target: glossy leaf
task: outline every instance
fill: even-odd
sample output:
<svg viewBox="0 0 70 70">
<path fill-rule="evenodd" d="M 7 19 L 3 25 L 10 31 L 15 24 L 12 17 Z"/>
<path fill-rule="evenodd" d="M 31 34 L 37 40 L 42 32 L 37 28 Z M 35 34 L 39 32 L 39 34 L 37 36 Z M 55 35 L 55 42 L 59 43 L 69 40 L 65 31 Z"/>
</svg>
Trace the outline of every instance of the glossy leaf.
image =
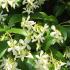
<svg viewBox="0 0 70 70">
<path fill-rule="evenodd" d="M 61 13 L 63 13 L 65 9 L 65 5 L 61 4 L 60 5 L 56 5 L 54 9 L 54 15 L 57 17 L 61 15 L 63 14 Z"/>
<path fill-rule="evenodd" d="M 7 47 L 7 42 L 5 41 L 1 42 L 0 43 L 0 58 L 2 58 L 6 51 L 8 46 Z"/>
<path fill-rule="evenodd" d="M 18 34 L 22 35 L 27 36 L 27 34 L 26 30 L 21 29 L 17 28 L 13 28 L 9 29 L 0 28 L 0 32 L 6 32 Z"/>
<path fill-rule="evenodd" d="M 64 59 L 63 54 L 59 51 L 52 47 L 51 46 L 51 50 L 54 57 L 59 60 L 63 60 Z"/>
<path fill-rule="evenodd" d="M 66 28 L 62 27 L 63 26 L 58 26 L 58 28 L 62 34 L 62 35 L 65 41 L 67 38 L 67 33 Z"/>
<path fill-rule="evenodd" d="M 26 30 L 21 29 L 17 28 L 12 28 L 8 30 L 6 30 L 6 32 L 19 34 L 26 36 L 27 36 L 27 34 Z"/>
<path fill-rule="evenodd" d="M 11 16 L 9 20 L 8 24 L 10 27 L 15 26 L 15 23 L 20 22 L 21 22 L 22 19 L 22 15 L 20 14 L 15 14 Z"/>
</svg>

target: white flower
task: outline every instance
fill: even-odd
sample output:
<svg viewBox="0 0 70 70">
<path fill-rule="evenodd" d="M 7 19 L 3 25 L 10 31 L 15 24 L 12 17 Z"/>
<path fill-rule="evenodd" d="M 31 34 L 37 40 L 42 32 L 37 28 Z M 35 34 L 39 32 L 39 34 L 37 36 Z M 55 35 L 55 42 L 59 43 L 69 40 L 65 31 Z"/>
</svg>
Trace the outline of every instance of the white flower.
<svg viewBox="0 0 70 70">
<path fill-rule="evenodd" d="M 32 36 L 32 42 L 37 42 L 35 41 L 42 42 L 45 40 L 45 39 L 42 33 L 38 34 L 39 35 L 35 34 Z"/>
<path fill-rule="evenodd" d="M 8 4 L 12 7 L 15 8 L 16 4 L 18 6 L 17 2 L 20 0 L 8 0 Z"/>
<path fill-rule="evenodd" d="M 41 50 L 40 55 L 36 55 L 37 60 L 35 60 L 36 65 L 35 66 L 36 70 L 49 70 L 48 66 L 49 64 L 48 60 L 49 62 L 49 55 L 48 54 L 44 54 L 43 50 L 42 52 Z"/>
<path fill-rule="evenodd" d="M 53 25 L 52 24 L 51 28 L 53 31 L 51 34 L 51 36 L 56 36 L 58 39 L 58 36 L 61 36 L 61 32 L 57 30 L 55 26 Z"/>
<path fill-rule="evenodd" d="M 12 39 L 9 41 L 7 41 L 9 48 L 8 47 L 8 52 L 12 51 L 13 53 L 13 55 L 17 55 L 17 50 L 16 52 L 17 48 L 16 46 L 17 42 L 16 40 L 12 40 Z"/>
<path fill-rule="evenodd" d="M 69 66 L 70 66 L 70 61 L 67 61 L 66 65 Z"/>
<path fill-rule="evenodd" d="M 48 29 L 49 27 L 46 23 L 44 26 L 44 30 Z"/>
<path fill-rule="evenodd" d="M 41 59 L 45 59 L 49 58 L 49 55 L 43 52 L 43 50 L 41 50 L 40 53 L 40 55 L 36 55 L 36 58 L 40 59 L 43 60 Z"/>
<path fill-rule="evenodd" d="M 52 24 L 51 28 L 54 32 L 56 29 L 57 28 L 53 25 Z"/>
<path fill-rule="evenodd" d="M 43 3 L 47 0 L 36 0 L 38 1 L 38 5 L 40 5 L 45 4 Z"/>
<path fill-rule="evenodd" d="M 24 62 L 24 58 L 29 54 L 29 51 L 25 50 L 21 50 L 21 52 L 20 50 L 17 56 L 15 56 L 14 60 L 16 60 L 16 58 L 20 58 L 22 62 L 23 60 Z"/>
<path fill-rule="evenodd" d="M 25 57 L 33 59 L 33 55 L 29 52 L 27 56 Z"/>
<path fill-rule="evenodd" d="M 28 21 L 28 24 L 31 25 L 31 26 L 37 24 L 33 21 Z"/>
<path fill-rule="evenodd" d="M 31 37 L 33 43 L 34 42 L 38 42 L 36 44 L 36 50 L 38 51 L 40 49 L 41 45 L 39 44 L 43 43 L 43 42 L 45 39 L 42 33 L 38 34 L 39 35 L 35 34 Z"/>
<path fill-rule="evenodd" d="M 62 60 L 58 60 L 54 58 L 52 52 L 51 55 L 50 59 L 52 60 L 49 60 L 53 63 L 54 67 L 54 70 L 61 70 L 61 67 L 65 65 L 67 63 L 60 61 Z"/>
<path fill-rule="evenodd" d="M 66 63 L 61 61 L 57 61 L 55 64 L 55 70 L 61 70 L 61 67 L 65 65 Z"/>
<path fill-rule="evenodd" d="M 29 4 L 33 5 L 34 0 L 27 0 L 27 4 L 28 2 Z"/>
<path fill-rule="evenodd" d="M 10 47 L 12 48 L 8 48 L 8 52 L 12 51 L 13 55 L 17 55 L 17 51 L 16 51 L 15 47 Z"/>
<path fill-rule="evenodd" d="M 63 38 L 61 32 L 58 30 L 56 28 L 53 24 L 51 27 L 52 31 L 53 30 L 50 34 L 50 36 L 54 38 L 54 41 L 59 43 L 59 42 L 63 43 Z"/>
<path fill-rule="evenodd" d="M 19 42 L 23 47 L 24 49 L 27 48 L 29 50 L 31 50 L 31 47 L 27 44 L 30 43 L 25 40 L 20 39 Z"/>
<path fill-rule="evenodd" d="M 9 41 L 7 41 L 8 45 L 8 46 L 13 47 L 17 44 L 17 41 L 12 39 Z"/>
<path fill-rule="evenodd" d="M 27 14 L 33 13 L 33 11 L 30 7 L 29 9 L 28 6 L 26 8 L 22 8 L 24 9 L 23 13 L 29 13 Z"/>
<path fill-rule="evenodd" d="M 34 25 L 37 23 L 33 21 L 28 20 L 30 19 L 30 16 L 29 16 L 26 18 L 28 19 L 22 18 L 21 27 L 26 28 L 28 28 L 29 31 L 33 26 Z"/>
<path fill-rule="evenodd" d="M 3 9 L 6 8 L 8 12 L 8 4 L 7 0 L 0 0 L 0 3 Z"/>
</svg>

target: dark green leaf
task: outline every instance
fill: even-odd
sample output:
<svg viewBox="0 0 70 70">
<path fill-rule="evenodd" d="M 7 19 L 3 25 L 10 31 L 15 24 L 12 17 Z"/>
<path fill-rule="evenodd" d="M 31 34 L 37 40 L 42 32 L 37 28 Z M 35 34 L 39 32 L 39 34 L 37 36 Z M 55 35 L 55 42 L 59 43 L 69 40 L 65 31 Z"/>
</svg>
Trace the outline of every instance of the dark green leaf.
<svg viewBox="0 0 70 70">
<path fill-rule="evenodd" d="M 61 4 L 56 6 L 55 5 L 54 11 L 54 15 L 57 17 L 61 15 L 64 11 L 65 9 L 65 5 Z"/>
<path fill-rule="evenodd" d="M 8 26 L 9 25 L 11 27 L 15 25 L 15 23 L 20 22 L 21 22 L 22 18 L 22 15 L 20 14 L 14 14 L 16 15 L 12 15 L 12 16 L 9 20 Z"/>
<path fill-rule="evenodd" d="M 42 12 L 38 12 L 34 14 L 30 17 L 33 19 L 41 20 L 45 20 L 49 17 L 48 16 L 46 13 Z"/>
<path fill-rule="evenodd" d="M 26 36 L 27 36 L 27 34 L 26 30 L 21 29 L 17 28 L 12 28 L 8 30 L 6 30 L 6 32 L 19 34 Z"/>
<path fill-rule="evenodd" d="M 54 57 L 59 60 L 63 60 L 64 59 L 63 54 L 59 51 L 52 47 L 51 46 L 51 50 Z"/>
<path fill-rule="evenodd" d="M 50 37 L 48 37 L 45 43 L 46 44 L 45 47 L 46 52 L 52 44 L 53 46 L 53 39 Z"/>
<path fill-rule="evenodd" d="M 7 47 L 7 42 L 5 41 L 1 42 L 0 43 L 0 58 L 2 58 L 6 51 L 8 46 Z"/>
<path fill-rule="evenodd" d="M 67 33 L 68 38 L 70 38 L 70 26 L 64 26 L 65 30 Z"/>
<path fill-rule="evenodd" d="M 58 28 L 62 34 L 62 35 L 64 38 L 65 41 L 67 38 L 67 33 L 66 28 L 62 27 L 63 26 L 58 26 Z"/>
<path fill-rule="evenodd" d="M 50 23 L 55 25 L 58 24 L 58 21 L 55 16 L 51 15 L 50 14 L 48 21 L 52 22 Z"/>
<path fill-rule="evenodd" d="M 8 29 L 0 28 L 0 32 L 6 32 L 19 34 L 26 36 L 27 36 L 27 34 L 26 30 L 21 29 L 17 28 L 13 28 L 9 29 L 8 27 Z"/>
</svg>

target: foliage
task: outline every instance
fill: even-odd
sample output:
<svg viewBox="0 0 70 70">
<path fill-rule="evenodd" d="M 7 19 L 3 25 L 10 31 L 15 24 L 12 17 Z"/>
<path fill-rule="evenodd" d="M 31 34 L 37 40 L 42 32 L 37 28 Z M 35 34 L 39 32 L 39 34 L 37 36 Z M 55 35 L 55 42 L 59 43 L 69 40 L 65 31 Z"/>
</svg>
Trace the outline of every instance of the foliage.
<svg viewBox="0 0 70 70">
<path fill-rule="evenodd" d="M 70 1 L 68 0 L 34 0 L 0 0 L 0 70 L 69 70 L 70 68 L 70 18 Z"/>
</svg>

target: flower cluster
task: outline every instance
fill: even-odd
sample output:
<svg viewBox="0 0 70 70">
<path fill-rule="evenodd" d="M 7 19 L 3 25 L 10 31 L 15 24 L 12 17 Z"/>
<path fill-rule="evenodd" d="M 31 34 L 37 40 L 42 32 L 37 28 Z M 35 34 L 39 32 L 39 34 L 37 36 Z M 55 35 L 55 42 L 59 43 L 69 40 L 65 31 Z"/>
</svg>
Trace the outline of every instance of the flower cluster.
<svg viewBox="0 0 70 70">
<path fill-rule="evenodd" d="M 22 69 L 18 69 L 17 66 L 18 66 L 17 62 L 15 62 L 12 58 L 8 57 L 9 58 L 3 58 L 1 66 L 2 70 L 20 70 Z"/>
<path fill-rule="evenodd" d="M 23 5 L 26 5 L 26 7 L 22 9 L 24 9 L 23 13 L 27 12 L 28 14 L 33 13 L 33 10 L 37 8 L 46 1 L 44 0 L 23 0 Z"/>
<path fill-rule="evenodd" d="M 14 59 L 16 60 L 16 58 L 21 58 L 22 62 L 24 59 L 24 57 L 28 56 L 30 52 L 28 52 L 32 49 L 31 48 L 25 40 L 20 39 L 18 43 L 16 40 L 11 39 L 11 40 L 7 42 L 9 47 L 8 50 L 8 52 L 11 52 L 12 50 L 12 52 L 15 57 Z"/>
<path fill-rule="evenodd" d="M 45 53 L 41 50 L 40 55 L 36 55 L 37 60 L 36 58 L 35 63 L 36 65 L 35 66 L 36 70 L 49 70 L 49 55 Z"/>
<path fill-rule="evenodd" d="M 28 34 L 27 35 L 29 36 L 26 37 L 29 42 L 30 40 L 33 44 L 33 42 L 38 42 L 36 43 L 37 47 L 36 49 L 38 50 L 40 47 L 40 43 L 43 43 L 45 39 L 45 38 L 44 34 L 48 32 L 46 31 L 50 31 L 50 35 L 53 39 L 53 44 L 57 43 L 55 42 L 59 43 L 63 43 L 63 37 L 60 31 L 57 29 L 56 28 L 53 24 L 51 27 L 51 28 L 46 24 L 43 26 L 39 24 L 36 23 L 36 22 L 28 20 L 30 19 L 30 17 L 29 15 L 27 19 L 23 18 L 21 23 L 21 27 L 25 30 L 26 30 Z"/>
<path fill-rule="evenodd" d="M 33 42 L 32 43 L 36 42 L 37 48 L 36 46 L 37 51 L 40 47 L 40 43 L 43 43 L 44 39 L 45 41 L 44 34 L 46 32 L 47 32 L 49 26 L 46 24 L 44 26 L 37 24 L 35 23 L 37 22 L 31 21 L 28 19 L 30 18 L 29 15 L 27 19 L 23 18 L 21 23 L 21 27 L 25 30 L 26 30 L 28 34 L 27 35 L 25 38 L 26 39 L 29 41 Z"/>
<path fill-rule="evenodd" d="M 4 9 L 5 7 L 8 12 L 9 10 L 8 9 L 9 5 L 14 8 L 15 8 L 16 4 L 17 5 L 19 4 L 17 2 L 20 0 L 0 0 L 0 6 Z"/>
<path fill-rule="evenodd" d="M 36 70 L 49 70 L 50 66 L 48 66 L 52 63 L 54 67 L 54 70 L 61 70 L 61 67 L 66 64 L 67 63 L 65 63 L 60 60 L 61 61 L 57 60 L 51 56 L 43 52 L 45 51 L 41 50 L 40 53 L 40 55 L 36 55 L 35 66 Z"/>
</svg>

